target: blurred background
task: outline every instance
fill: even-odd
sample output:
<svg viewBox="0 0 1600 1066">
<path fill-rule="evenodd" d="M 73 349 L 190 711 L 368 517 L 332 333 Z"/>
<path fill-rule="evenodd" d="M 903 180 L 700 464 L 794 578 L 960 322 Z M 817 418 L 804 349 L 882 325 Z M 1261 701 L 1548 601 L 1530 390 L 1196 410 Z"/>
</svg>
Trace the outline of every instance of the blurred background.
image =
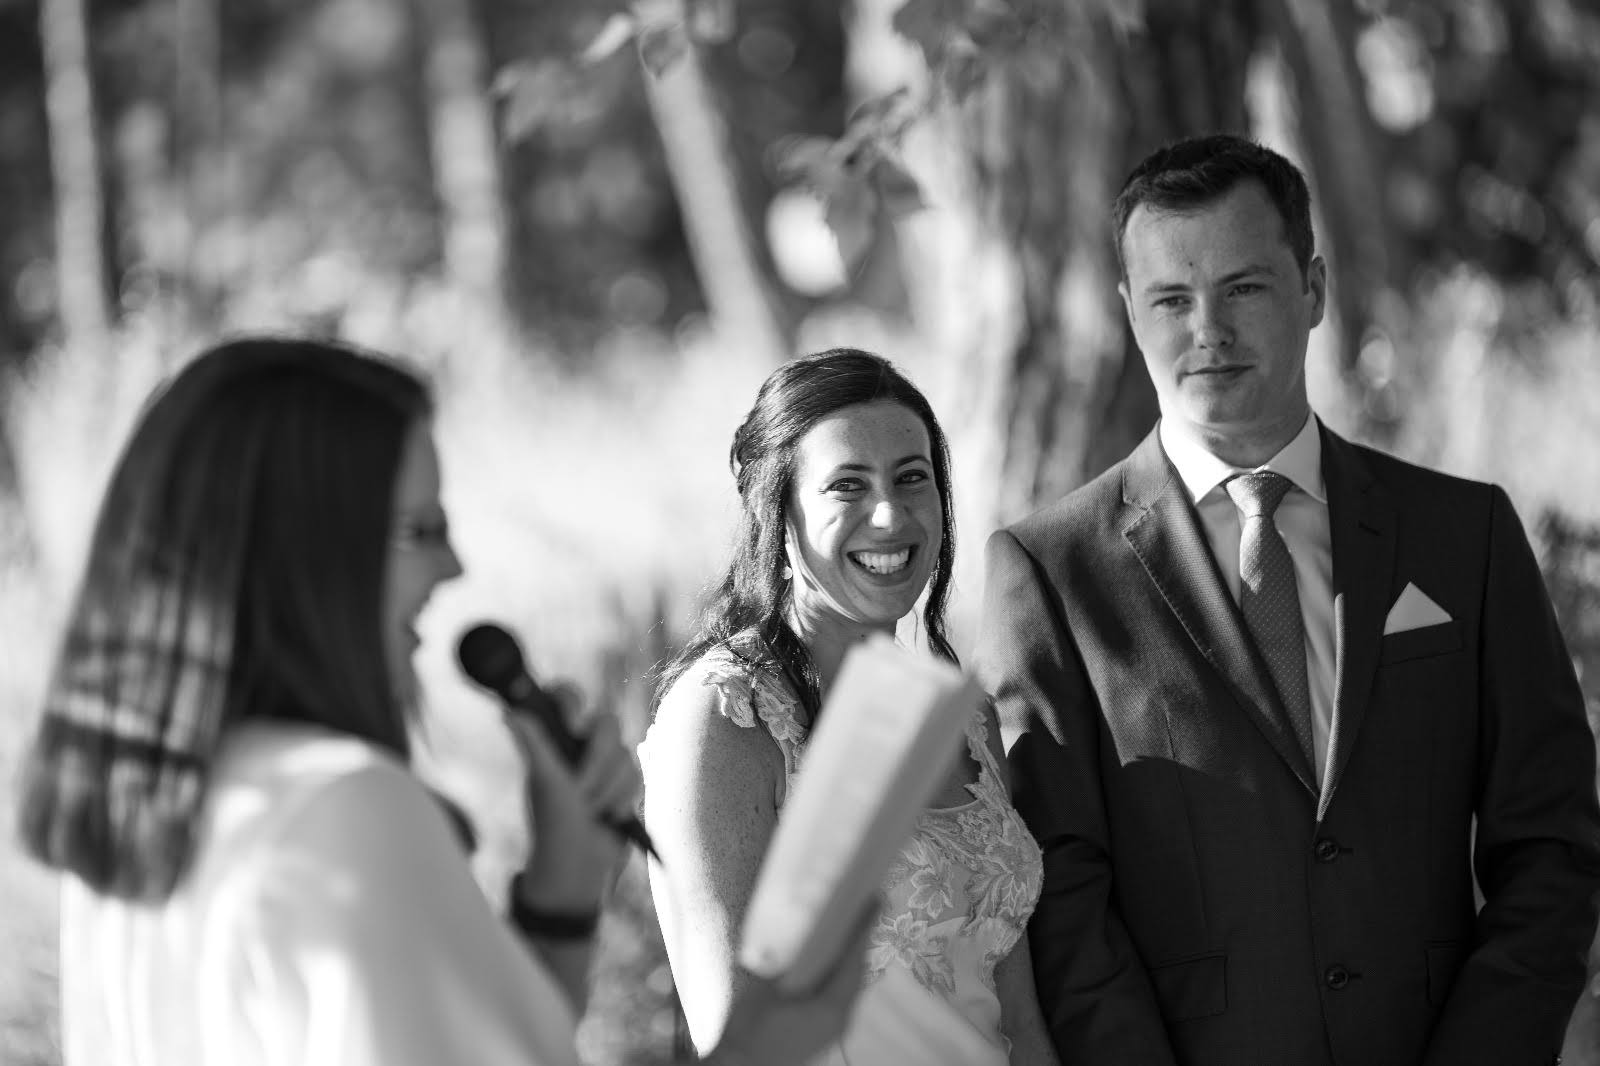
<svg viewBox="0 0 1600 1066">
<path fill-rule="evenodd" d="M 1331 264 L 1331 315 L 1312 337 L 1312 402 L 1334 429 L 1407 458 L 1506 486 L 1533 538 L 1597 718 L 1600 714 L 1600 2 L 1582 0 L 246 0 L 0 0 L 0 780 L 0 1060 L 9 1066 L 57 1063 L 55 886 L 12 843 L 15 776 L 106 472 L 138 406 L 158 379 L 222 333 L 257 328 L 335 335 L 409 356 L 438 382 L 446 499 L 468 575 L 435 596 L 418 661 L 430 702 L 423 770 L 470 808 L 484 833 L 478 872 L 493 897 L 522 850 L 513 758 L 492 708 L 460 681 L 449 659 L 455 634 L 478 617 L 501 617 L 521 631 L 538 671 L 572 678 L 621 713 L 634 740 L 647 724 L 653 669 L 681 642 L 699 591 L 725 556 L 737 508 L 725 449 L 760 380 L 785 356 L 845 343 L 887 354 L 928 392 L 952 437 L 961 553 L 951 620 L 958 650 L 969 648 L 987 531 L 1085 481 L 1127 451 L 1152 425 L 1156 404 L 1117 299 L 1108 207 L 1130 165 L 1164 140 L 1219 129 L 1251 133 L 1300 162 L 1312 182 L 1320 250 Z M 582 1052 L 596 1066 L 671 1046 L 675 1003 L 640 871 L 627 871 L 608 916 Z M 1600 978 L 1574 1015 L 1566 1062 L 1600 1064 Z"/>
</svg>

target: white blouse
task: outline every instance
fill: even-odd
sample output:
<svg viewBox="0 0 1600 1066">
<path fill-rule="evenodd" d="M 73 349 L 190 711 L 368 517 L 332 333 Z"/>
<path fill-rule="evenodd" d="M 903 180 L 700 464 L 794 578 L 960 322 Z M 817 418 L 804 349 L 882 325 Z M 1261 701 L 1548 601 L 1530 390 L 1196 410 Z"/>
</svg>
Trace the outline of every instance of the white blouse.
<svg viewBox="0 0 1600 1066">
<path fill-rule="evenodd" d="M 370 744 L 310 727 L 250 724 L 226 738 L 210 784 L 195 860 L 173 897 L 155 907 L 97 895 L 72 876 L 64 879 L 61 920 L 62 1037 L 65 1066 L 437 1066 L 446 1062 L 514 1066 L 576 1066 L 573 1010 L 553 978 L 490 910 L 441 807 L 404 765 Z"/>
</svg>

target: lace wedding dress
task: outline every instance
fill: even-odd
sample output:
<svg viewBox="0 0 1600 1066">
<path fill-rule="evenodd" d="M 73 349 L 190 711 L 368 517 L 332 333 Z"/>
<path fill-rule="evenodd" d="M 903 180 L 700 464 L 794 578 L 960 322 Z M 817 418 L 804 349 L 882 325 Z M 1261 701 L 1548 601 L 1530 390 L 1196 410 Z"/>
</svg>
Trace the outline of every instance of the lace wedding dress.
<svg viewBox="0 0 1600 1066">
<path fill-rule="evenodd" d="M 1009 1046 L 1001 1031 L 1001 1011 L 993 971 L 1022 935 L 1041 888 L 1041 853 L 1009 800 L 988 742 L 986 720 L 979 714 L 966 727 L 967 748 L 978 769 L 977 779 L 966 786 L 971 798 L 958 806 L 927 809 L 897 856 L 883 885 L 884 911 L 871 937 L 866 984 L 843 1042 L 824 1062 L 836 1066 L 891 1066 L 895 1064 L 1005 1066 Z M 800 703 L 783 682 L 720 651 L 709 654 L 680 678 L 678 684 L 707 684 L 717 691 L 719 711 L 741 728 L 764 728 L 782 751 L 786 778 L 776 798 L 779 808 L 804 758 L 807 731 Z M 638 749 L 648 777 L 649 741 Z M 685 999 L 695 993 L 679 984 Z"/>
</svg>

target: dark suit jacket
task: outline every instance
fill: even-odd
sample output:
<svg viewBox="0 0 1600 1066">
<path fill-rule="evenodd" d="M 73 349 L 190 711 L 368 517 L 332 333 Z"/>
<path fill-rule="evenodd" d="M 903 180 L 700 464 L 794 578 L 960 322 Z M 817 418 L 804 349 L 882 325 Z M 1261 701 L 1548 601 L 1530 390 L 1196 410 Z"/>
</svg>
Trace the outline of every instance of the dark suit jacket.
<svg viewBox="0 0 1600 1066">
<path fill-rule="evenodd" d="M 1600 885 L 1600 817 L 1595 796 L 1595 748 L 1572 667 L 1523 529 L 1503 491 L 1408 465 L 1322 431 L 1323 465 L 1330 504 L 1338 670 L 1327 788 L 1320 791 L 1278 708 L 1269 675 L 1219 574 L 1193 506 L 1154 433 L 1127 459 L 1084 488 L 992 537 L 976 669 L 1001 710 L 1019 808 L 1043 849 L 1046 881 L 1029 933 L 1040 1000 L 1062 1063 L 1072 1066 L 1184 1063 L 1223 1066 L 1510 1066 L 1553 1063 L 1582 984 Z M 1450 622 L 1384 636 L 1386 614 L 1409 582 L 1449 613 Z M 1472 865 L 1487 902 L 1475 907 Z"/>
</svg>

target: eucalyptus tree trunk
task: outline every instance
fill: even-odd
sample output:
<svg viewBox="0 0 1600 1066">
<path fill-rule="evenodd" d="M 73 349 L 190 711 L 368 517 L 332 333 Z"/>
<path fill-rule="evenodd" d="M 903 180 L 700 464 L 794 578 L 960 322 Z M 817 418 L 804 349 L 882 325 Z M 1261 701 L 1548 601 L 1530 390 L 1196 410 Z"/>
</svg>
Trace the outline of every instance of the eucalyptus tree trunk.
<svg viewBox="0 0 1600 1066">
<path fill-rule="evenodd" d="M 185 238 L 180 254 L 189 312 L 207 329 L 217 325 L 229 295 L 227 265 L 232 253 L 220 242 L 237 239 L 218 227 L 235 205 L 226 202 L 232 185 L 227 176 L 228 160 L 222 138 L 224 101 L 220 0 L 174 0 L 174 56 L 173 169 L 177 177 Z"/>
<path fill-rule="evenodd" d="M 110 271 L 106 241 L 107 205 L 99 135 L 86 0 L 40 0 L 40 28 L 46 84 L 45 97 L 55 198 L 56 266 L 59 320 L 66 344 L 72 348 L 84 348 L 109 355 L 113 311 L 109 288 Z"/>
<path fill-rule="evenodd" d="M 1348 430 L 1362 438 L 1383 443 L 1396 431 L 1398 412 L 1387 415 L 1367 399 L 1398 368 L 1361 361 L 1362 350 L 1375 334 L 1393 338 L 1404 330 L 1405 288 L 1408 266 L 1389 237 L 1392 230 L 1382 178 L 1387 171 L 1383 142 L 1369 112 L 1353 51 L 1360 20 L 1351 0 L 1266 0 L 1267 17 L 1281 54 L 1285 86 L 1293 104 L 1288 134 L 1305 162 L 1318 224 L 1319 252 L 1327 258 L 1330 277 L 1329 306 L 1336 368 Z"/>
<path fill-rule="evenodd" d="M 1248 133 L 1244 83 L 1257 28 L 1247 5 L 1154 0 L 1146 8 L 1144 29 L 1124 39 L 1104 18 L 1086 18 L 1077 29 L 1078 62 L 1062 71 L 1058 84 L 1028 85 L 1012 77 L 1002 90 L 1018 102 L 1014 145 L 986 168 L 1000 176 L 984 193 L 996 204 L 991 213 L 1011 221 L 1009 238 L 1018 247 L 1026 316 L 1010 364 L 1000 518 L 1042 505 L 1087 481 L 1131 450 L 1156 420 L 1154 393 L 1132 338 L 1116 285 L 1120 275 L 1110 217 L 1111 204 L 1131 167 L 1157 146 L 1182 137 L 1219 131 Z"/>
<path fill-rule="evenodd" d="M 1252 4 L 1149 0 L 1141 29 L 1128 32 L 1096 6 L 1060 0 L 1061 39 L 1026 48 L 1015 62 L 990 64 L 981 87 L 907 140 L 908 161 L 933 207 L 901 226 L 918 319 L 940 348 L 950 369 L 943 412 L 972 464 L 959 485 L 969 526 L 984 530 L 1014 519 L 1087 481 L 1131 449 L 1156 420 L 1154 393 L 1127 328 L 1109 212 L 1124 177 L 1137 160 L 1169 139 L 1215 131 L 1247 132 L 1245 74 L 1258 30 Z M 880 31 L 899 0 L 862 4 L 854 36 L 864 42 Z"/>
<path fill-rule="evenodd" d="M 646 91 L 685 226 L 686 235 L 711 318 L 740 347 L 766 359 L 776 360 L 788 355 L 788 333 L 779 315 L 779 303 L 768 282 L 769 272 L 757 246 L 738 185 L 737 170 L 722 119 L 695 45 L 691 44 L 659 73 L 645 72 Z"/>
<path fill-rule="evenodd" d="M 489 92 L 490 59 L 482 24 L 470 0 L 413 0 L 423 59 L 434 182 L 442 213 L 442 242 L 445 273 L 486 312 L 503 324 L 511 321 L 508 304 L 511 291 L 512 257 L 510 215 L 493 105 Z"/>
</svg>

